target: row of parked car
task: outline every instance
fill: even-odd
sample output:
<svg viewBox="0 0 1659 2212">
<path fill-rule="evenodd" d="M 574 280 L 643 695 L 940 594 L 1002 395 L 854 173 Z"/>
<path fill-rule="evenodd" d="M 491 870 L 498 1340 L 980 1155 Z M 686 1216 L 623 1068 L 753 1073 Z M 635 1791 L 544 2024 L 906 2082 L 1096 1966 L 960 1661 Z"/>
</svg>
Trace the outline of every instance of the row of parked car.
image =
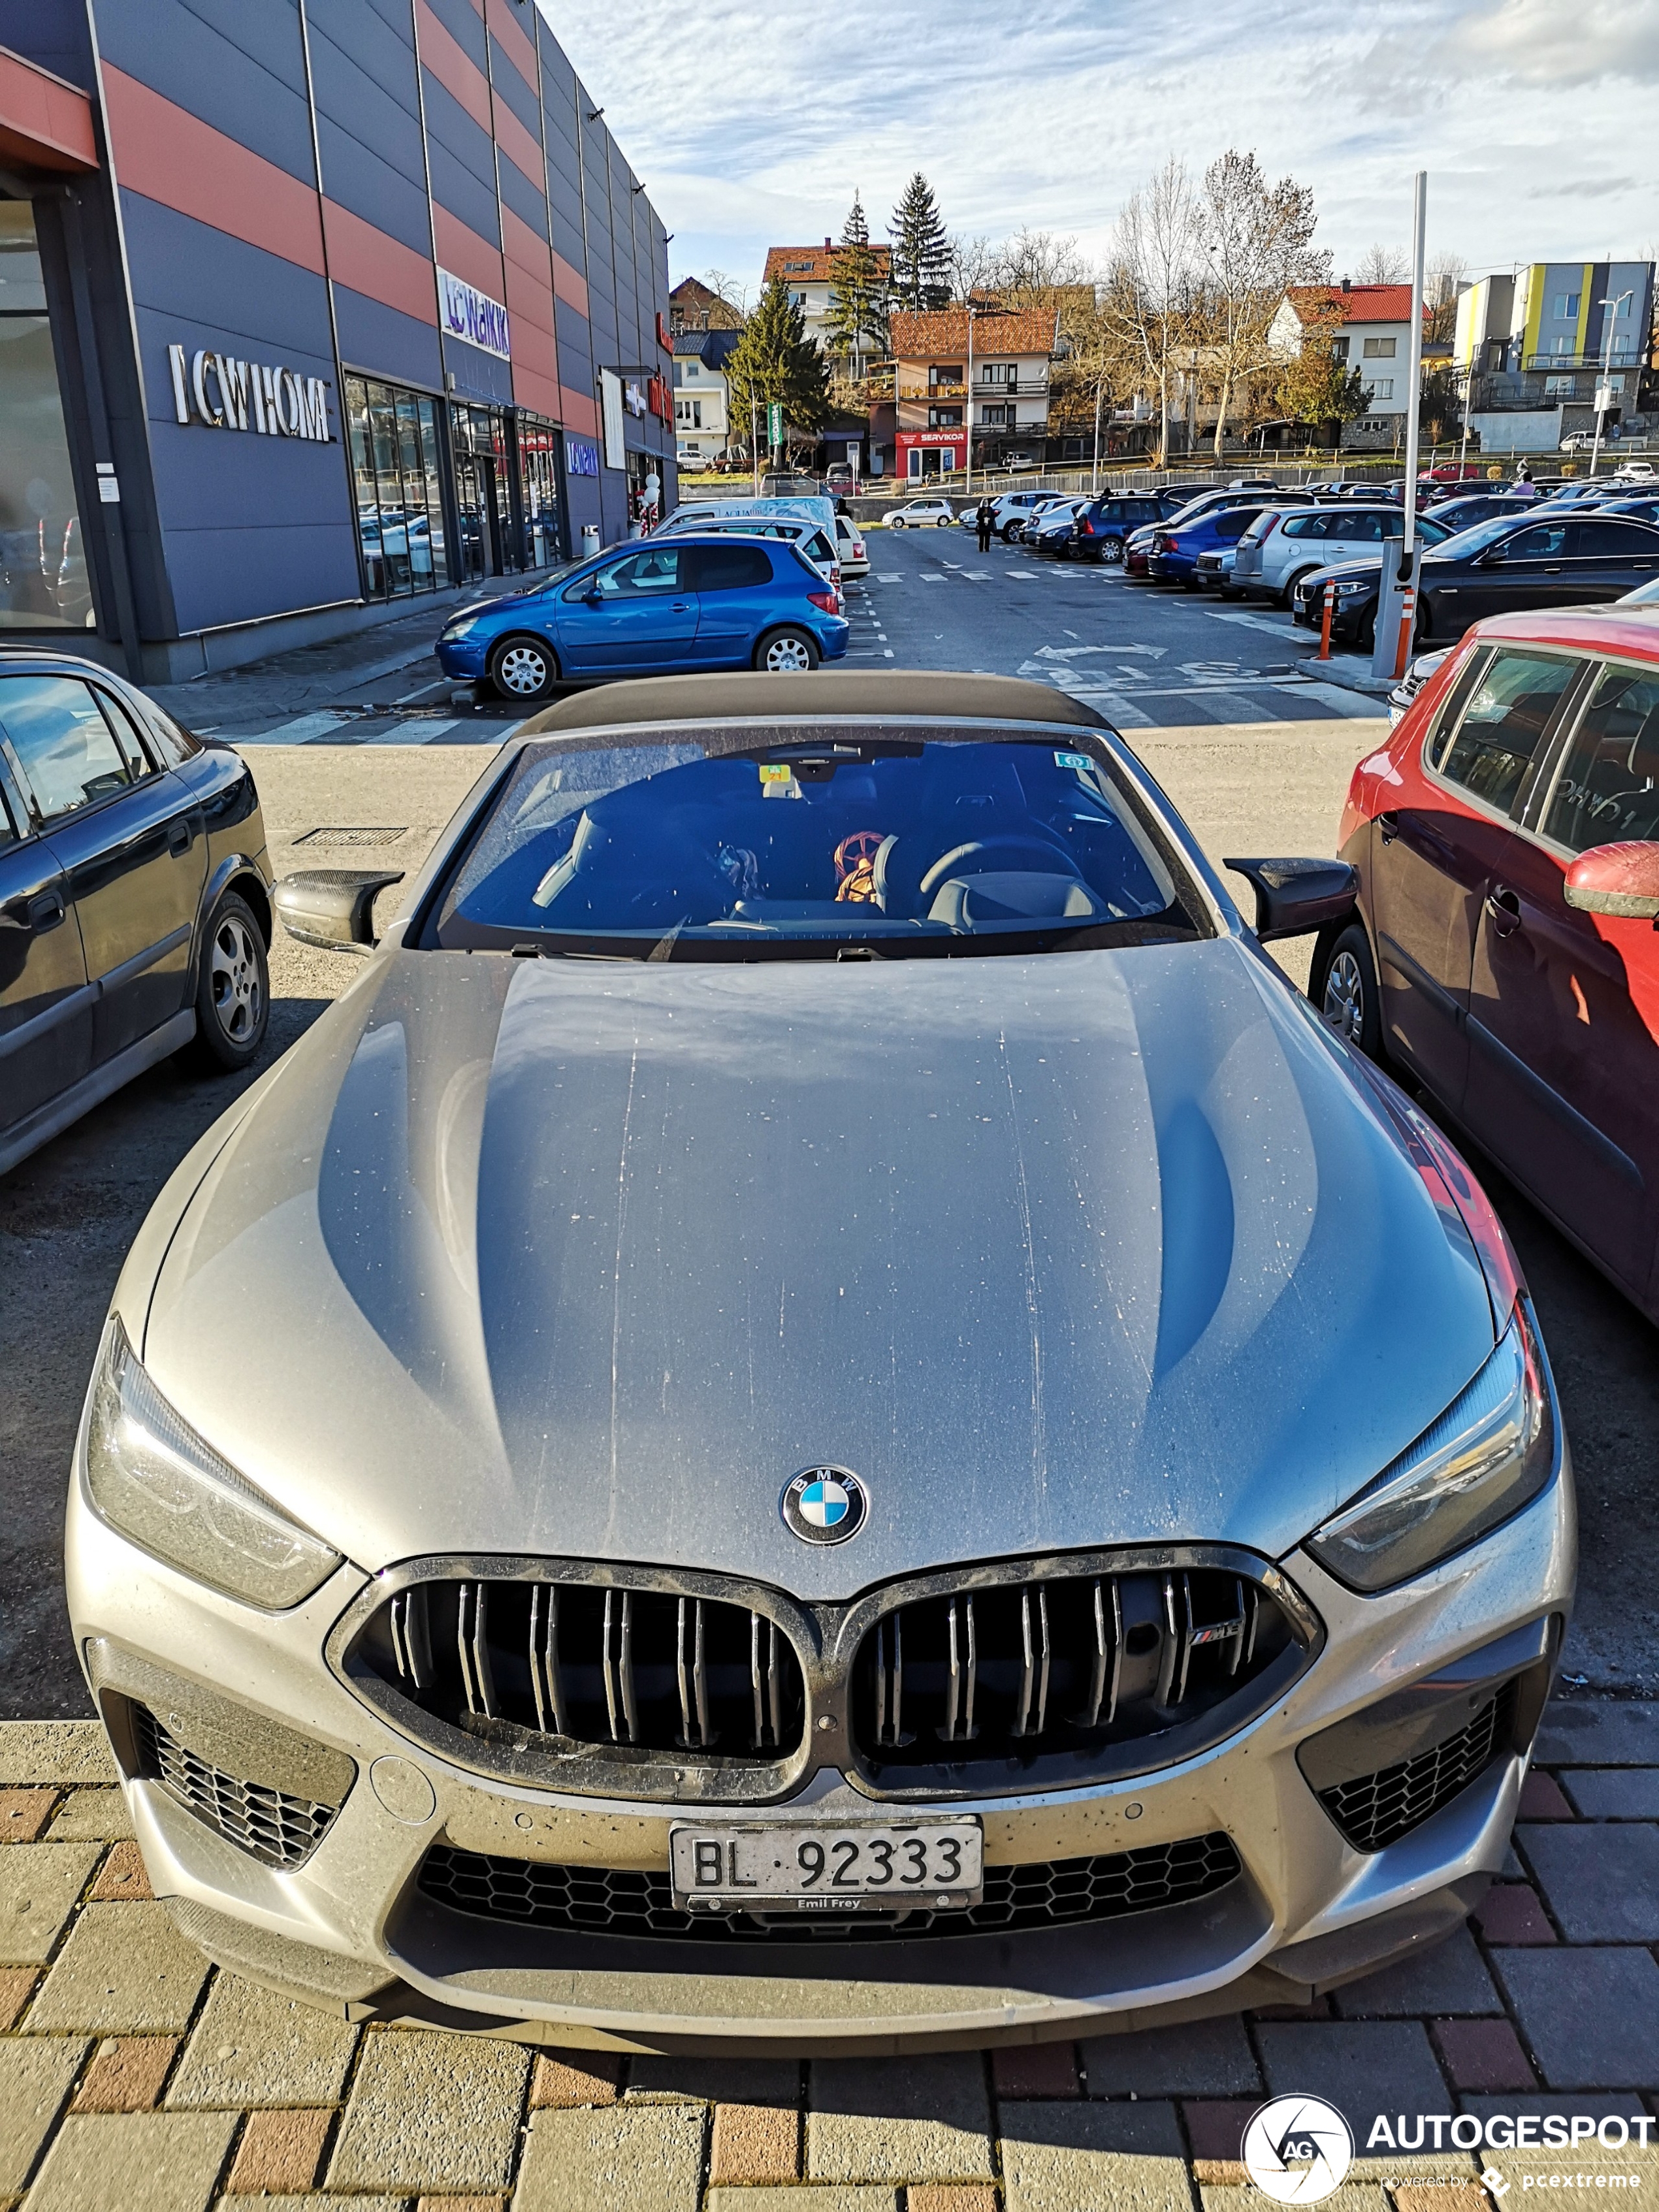
<svg viewBox="0 0 1659 2212">
<path fill-rule="evenodd" d="M 1340 484 L 1290 488 L 1245 480 L 1225 487 L 1166 486 L 1146 493 L 1071 498 L 1037 493 L 999 518 L 999 532 L 1036 556 L 1121 563 L 1129 576 L 1236 598 L 1267 599 L 1289 609 L 1300 624 L 1321 626 L 1327 585 L 1332 587 L 1334 637 L 1368 650 L 1372 641 L 1386 545 L 1404 537 L 1404 485 Z M 1419 638 L 1455 637 L 1481 615 L 1614 599 L 1659 576 L 1659 483 L 1633 473 L 1614 480 L 1505 486 L 1455 481 L 1419 484 L 1416 533 L 1425 549 L 1418 616 Z"/>
</svg>

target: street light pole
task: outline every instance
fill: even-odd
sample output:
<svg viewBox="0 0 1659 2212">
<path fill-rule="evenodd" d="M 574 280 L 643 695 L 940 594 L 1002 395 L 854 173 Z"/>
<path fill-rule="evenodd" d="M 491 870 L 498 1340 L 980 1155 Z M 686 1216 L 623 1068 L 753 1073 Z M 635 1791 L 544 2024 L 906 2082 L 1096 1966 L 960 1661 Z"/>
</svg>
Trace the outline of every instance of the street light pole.
<svg viewBox="0 0 1659 2212">
<path fill-rule="evenodd" d="M 1607 310 L 1602 372 L 1596 394 L 1595 424 L 1592 456 L 1591 477 L 1595 477 L 1598 469 L 1615 326 L 1619 308 L 1634 295 L 1628 289 L 1613 299 L 1603 299 L 1596 303 Z"/>
<path fill-rule="evenodd" d="M 965 471 L 964 498 L 971 498 L 972 462 L 972 423 L 974 345 L 974 307 L 971 296 L 967 303 L 968 337 L 966 364 L 966 386 L 963 401 L 963 419 L 965 439 Z"/>
<path fill-rule="evenodd" d="M 1412 295 L 1403 551 L 1404 572 L 1408 574 L 1414 549 L 1419 445 L 1419 428 L 1426 218 L 1426 172 L 1419 172 L 1415 179 L 1414 238 Z"/>
</svg>

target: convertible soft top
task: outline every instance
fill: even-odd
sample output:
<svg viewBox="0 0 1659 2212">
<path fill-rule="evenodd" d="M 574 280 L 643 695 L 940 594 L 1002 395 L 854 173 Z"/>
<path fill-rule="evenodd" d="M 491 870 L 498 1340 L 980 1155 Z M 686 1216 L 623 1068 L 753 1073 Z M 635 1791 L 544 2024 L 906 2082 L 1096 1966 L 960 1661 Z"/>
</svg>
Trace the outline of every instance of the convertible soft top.
<svg viewBox="0 0 1659 2212">
<path fill-rule="evenodd" d="M 560 701 L 521 724 L 516 734 L 523 737 L 618 725 L 659 724 L 764 717 L 795 719 L 854 714 L 876 720 L 921 715 L 954 721 L 1042 722 L 1102 728 L 1111 726 L 1093 708 L 1045 684 L 998 676 L 913 671 L 822 670 L 800 674 L 718 673 L 617 682 Z"/>
</svg>

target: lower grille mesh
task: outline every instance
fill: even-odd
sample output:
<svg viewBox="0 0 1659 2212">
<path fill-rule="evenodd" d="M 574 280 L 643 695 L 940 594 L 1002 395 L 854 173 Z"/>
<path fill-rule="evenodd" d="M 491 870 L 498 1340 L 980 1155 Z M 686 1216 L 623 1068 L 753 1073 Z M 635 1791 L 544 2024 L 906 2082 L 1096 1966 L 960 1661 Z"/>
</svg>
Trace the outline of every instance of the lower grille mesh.
<svg viewBox="0 0 1659 2212">
<path fill-rule="evenodd" d="M 1101 1921 L 1211 1895 L 1237 1879 L 1243 1868 L 1230 1837 L 1218 1833 L 1113 1855 L 986 1869 L 984 1900 L 961 1911 L 917 1911 L 901 1921 L 876 1914 L 837 1916 L 781 1913 L 763 1923 L 748 1916 L 694 1916 L 675 1907 L 666 1873 L 556 1864 L 484 1856 L 441 1844 L 428 1852 L 418 1882 L 424 1894 L 460 1913 L 566 1932 L 687 1939 L 705 1943 L 734 1939 L 764 1942 L 849 1942 L 1029 1929 Z"/>
<path fill-rule="evenodd" d="M 267 1864 L 287 1869 L 303 1863 L 325 1832 L 339 1808 L 309 1802 L 268 1786 L 244 1781 L 215 1767 L 182 1745 L 146 1707 L 134 1704 L 133 1715 L 143 1772 L 156 1779 L 190 1811 L 226 1838 Z"/>
<path fill-rule="evenodd" d="M 1458 1733 L 1412 1759 L 1320 1791 L 1320 1801 L 1348 1842 L 1359 1850 L 1372 1854 L 1386 1848 L 1431 1818 L 1480 1775 L 1510 1740 L 1516 1690 L 1511 1683 L 1480 1708 Z"/>
</svg>

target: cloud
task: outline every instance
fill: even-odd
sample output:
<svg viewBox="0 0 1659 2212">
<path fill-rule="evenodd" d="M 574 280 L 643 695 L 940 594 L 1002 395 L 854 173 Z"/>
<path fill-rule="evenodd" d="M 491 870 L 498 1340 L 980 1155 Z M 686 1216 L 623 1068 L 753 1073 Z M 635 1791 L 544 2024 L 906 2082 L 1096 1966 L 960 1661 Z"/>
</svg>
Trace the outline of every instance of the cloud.
<svg viewBox="0 0 1659 2212">
<path fill-rule="evenodd" d="M 927 173 L 951 230 L 1002 236 L 1024 224 L 1073 234 L 1099 257 L 1127 195 L 1173 152 L 1196 171 L 1231 143 L 1256 149 L 1267 170 L 1312 185 L 1322 215 L 1318 241 L 1348 267 L 1373 240 L 1408 234 L 1413 171 L 1430 170 L 1431 247 L 1455 247 L 1475 270 L 1631 246 L 1651 229 L 1650 185 L 1599 173 L 1595 150 L 1648 143 L 1652 84 L 1659 79 L 1659 6 L 1655 0 L 1245 0 L 1206 8 L 1128 6 L 1117 0 L 1054 0 L 1022 10 L 975 0 L 945 20 L 918 0 L 775 0 L 762 19 L 748 0 L 699 0 L 692 44 L 679 0 L 540 0 L 555 30 L 671 232 L 675 276 L 718 266 L 755 288 L 765 247 L 837 235 L 856 185 L 878 239 L 911 172 Z M 1581 100 L 1561 98 L 1563 89 L 1593 83 L 1598 90 L 1592 132 Z M 1581 234 L 1593 206 L 1597 235 Z"/>
</svg>

